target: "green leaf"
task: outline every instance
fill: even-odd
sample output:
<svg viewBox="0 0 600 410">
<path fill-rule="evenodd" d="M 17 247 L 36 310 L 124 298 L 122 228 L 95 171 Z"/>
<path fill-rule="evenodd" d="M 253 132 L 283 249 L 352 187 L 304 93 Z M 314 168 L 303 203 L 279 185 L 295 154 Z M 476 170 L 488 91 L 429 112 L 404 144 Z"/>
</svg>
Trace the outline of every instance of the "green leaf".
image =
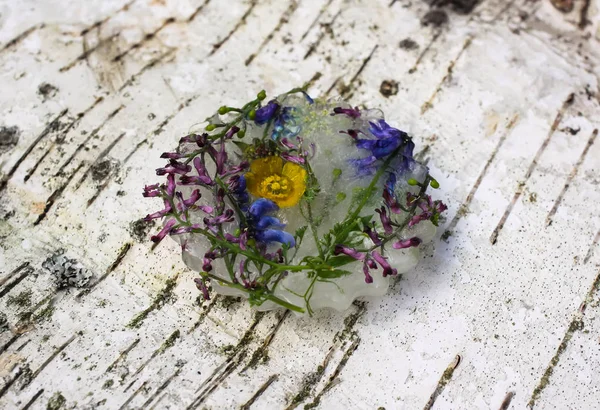
<svg viewBox="0 0 600 410">
<path fill-rule="evenodd" d="M 299 228 L 295 231 L 295 237 L 297 243 L 301 242 L 303 238 L 308 227 L 307 225 L 306 225 Z"/>
<path fill-rule="evenodd" d="M 344 270 L 334 269 L 332 270 L 321 270 L 317 271 L 317 275 L 321 278 L 328 279 L 333 279 L 352 274 L 352 272 Z"/>
<path fill-rule="evenodd" d="M 337 267 L 345 265 L 356 261 L 357 260 L 351 257 L 352 256 L 344 255 L 339 255 L 330 258 L 327 260 L 327 264 L 332 267 Z"/>
</svg>

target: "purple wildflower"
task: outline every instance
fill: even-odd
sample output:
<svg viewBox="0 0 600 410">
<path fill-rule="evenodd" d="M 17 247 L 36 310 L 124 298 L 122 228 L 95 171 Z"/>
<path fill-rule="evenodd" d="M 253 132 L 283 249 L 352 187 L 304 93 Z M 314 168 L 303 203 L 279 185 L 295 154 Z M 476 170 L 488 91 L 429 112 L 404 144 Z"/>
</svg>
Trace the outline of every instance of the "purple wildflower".
<svg viewBox="0 0 600 410">
<path fill-rule="evenodd" d="M 346 247 L 348 246 L 341 245 L 337 244 L 339 245 L 336 245 L 334 251 L 334 255 L 337 255 L 344 254 L 353 258 L 357 260 L 364 260 L 365 258 L 365 254 L 358 251 L 352 248 Z"/>
<path fill-rule="evenodd" d="M 380 219 L 383 227 L 386 234 L 389 235 L 393 233 L 393 230 L 389 216 L 387 215 L 387 211 L 385 207 L 383 205 L 381 208 L 374 210 L 380 215 Z"/>
<path fill-rule="evenodd" d="M 204 279 L 200 278 L 195 278 L 194 281 L 197 287 L 202 293 L 205 300 L 210 300 L 210 297 L 208 289 L 204 281 Z"/>
<path fill-rule="evenodd" d="M 364 230 L 365 233 L 369 236 L 373 243 L 377 246 L 381 245 L 382 242 L 375 228 L 370 226 L 367 226 Z"/>
<path fill-rule="evenodd" d="M 151 214 L 148 214 L 144 219 L 144 221 L 148 222 L 152 220 L 164 217 L 167 214 L 172 210 L 170 203 L 170 202 L 165 199 L 164 202 L 164 209 Z"/>
<path fill-rule="evenodd" d="M 160 158 L 171 159 L 177 160 L 178 159 L 184 158 L 185 156 L 186 155 L 174 152 L 166 152 L 161 154 Z"/>
<path fill-rule="evenodd" d="M 437 227 L 441 213 L 447 210 L 447 206 L 440 200 L 433 201 L 429 195 L 425 195 L 425 197 L 417 197 L 408 191 L 407 196 L 407 204 L 411 207 L 416 204 L 421 210 L 422 212 L 413 216 L 409 222 L 408 226 L 413 226 L 424 220 L 430 220 Z"/>
<path fill-rule="evenodd" d="M 365 277 L 365 282 L 371 284 L 369 283 L 373 283 L 373 278 L 370 274 L 370 271 L 366 261 L 365 262 L 363 265 L 363 270 Z"/>
<path fill-rule="evenodd" d="M 159 184 L 154 184 L 152 185 L 146 185 L 144 188 L 143 194 L 141 194 L 145 197 L 153 197 L 160 196 Z"/>
<path fill-rule="evenodd" d="M 158 243 L 163 240 L 166 236 L 176 224 L 176 220 L 174 219 L 169 219 L 165 224 L 161 231 L 157 234 L 151 237 L 151 241 Z"/>
<path fill-rule="evenodd" d="M 166 167 L 156 169 L 156 175 L 175 174 L 179 174 L 184 175 L 191 170 L 191 167 L 188 165 L 180 163 L 173 159 L 169 160 L 169 165 L 165 166 Z"/>
<path fill-rule="evenodd" d="M 353 119 L 359 118 L 361 115 L 361 113 L 358 107 L 353 108 L 349 108 L 335 107 L 333 110 L 332 116 L 336 115 L 341 114 L 345 115 Z"/>
<path fill-rule="evenodd" d="M 413 238 L 406 239 L 404 240 L 400 240 L 392 244 L 393 249 L 403 249 L 412 247 L 416 247 L 420 245 L 422 241 L 418 238 L 417 237 L 413 237 Z"/>
<path fill-rule="evenodd" d="M 383 276 L 385 277 L 389 275 L 393 275 L 391 276 L 397 275 L 397 270 L 391 267 L 388 262 L 386 258 L 376 251 L 372 251 L 371 255 L 376 262 L 382 267 L 383 271 Z"/>
<path fill-rule="evenodd" d="M 202 269 L 206 272 L 210 272 L 212 269 L 212 263 L 218 256 L 217 252 L 215 250 L 211 250 L 207 252 L 206 252 L 203 259 L 203 265 Z"/>
<path fill-rule="evenodd" d="M 209 176 L 203 160 L 199 157 L 195 157 L 193 161 L 194 166 L 199 176 L 193 176 L 185 175 L 179 178 L 182 185 L 206 185 L 210 186 L 214 185 L 214 181 Z"/>
<path fill-rule="evenodd" d="M 305 159 L 299 156 L 290 155 L 290 154 L 283 152 L 280 156 L 287 161 L 302 165 L 306 163 Z"/>
</svg>

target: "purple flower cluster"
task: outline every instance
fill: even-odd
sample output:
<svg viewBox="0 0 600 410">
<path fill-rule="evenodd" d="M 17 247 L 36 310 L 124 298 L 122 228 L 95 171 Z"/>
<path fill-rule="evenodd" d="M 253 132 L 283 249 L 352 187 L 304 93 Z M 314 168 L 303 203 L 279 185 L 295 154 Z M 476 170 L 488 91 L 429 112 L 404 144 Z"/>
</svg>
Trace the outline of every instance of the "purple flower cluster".
<svg viewBox="0 0 600 410">
<path fill-rule="evenodd" d="M 409 192 L 407 195 L 407 205 L 412 206 L 416 204 L 421 211 L 421 213 L 413 215 L 408 225 L 413 226 L 424 220 L 430 220 L 437 227 L 441 213 L 447 210 L 447 206 L 440 200 L 432 200 L 431 196 L 427 195 L 423 197 L 417 197 Z"/>
</svg>

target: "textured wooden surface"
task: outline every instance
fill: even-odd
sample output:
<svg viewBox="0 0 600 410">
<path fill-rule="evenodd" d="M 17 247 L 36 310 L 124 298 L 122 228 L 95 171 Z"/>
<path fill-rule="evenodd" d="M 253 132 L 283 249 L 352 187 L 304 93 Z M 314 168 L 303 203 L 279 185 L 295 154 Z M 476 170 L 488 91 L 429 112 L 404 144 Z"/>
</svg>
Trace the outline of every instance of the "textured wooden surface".
<svg viewBox="0 0 600 410">
<path fill-rule="evenodd" d="M 596 138 L 599 125 L 600 1 L 484 0 L 469 12 L 456 7 L 469 1 L 447 1 L 436 15 L 421 0 L 196 0 L 0 1 L 0 169 L 0 308 L 8 320 L 0 335 L 0 408 L 142 408 L 277 409 L 310 406 L 326 409 L 526 409 L 592 409 L 600 407 L 600 142 Z M 174 243 L 167 240 L 152 252 L 139 218 L 157 206 L 140 196 L 142 184 L 153 182 L 159 154 L 174 147 L 176 139 L 223 103 L 242 104 L 263 87 L 272 95 L 309 81 L 312 95 L 341 95 L 357 104 L 382 107 L 391 122 L 412 134 L 442 186 L 439 194 L 450 206 L 434 250 L 426 254 L 417 270 L 401 278 L 386 297 L 358 302 L 345 313 L 319 312 L 314 318 L 299 318 L 277 311 L 258 316 L 242 303 L 221 298 L 199 304 L 198 293 Z M 41 264 L 61 251 L 94 274 L 89 289 L 57 289 Z"/>
</svg>

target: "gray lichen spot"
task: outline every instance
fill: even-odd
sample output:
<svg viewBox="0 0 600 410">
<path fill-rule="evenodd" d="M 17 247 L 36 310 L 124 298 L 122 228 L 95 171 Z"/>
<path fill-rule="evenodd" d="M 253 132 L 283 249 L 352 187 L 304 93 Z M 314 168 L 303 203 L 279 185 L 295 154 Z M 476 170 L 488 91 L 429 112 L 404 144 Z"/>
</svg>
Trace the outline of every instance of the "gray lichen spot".
<svg viewBox="0 0 600 410">
<path fill-rule="evenodd" d="M 2 312 L 0 312 L 0 332 L 7 330 L 9 327 L 7 316 Z"/>
<path fill-rule="evenodd" d="M 61 251 L 49 257 L 42 263 L 42 267 L 50 273 L 54 278 L 56 285 L 59 289 L 70 287 L 82 288 L 88 285 L 93 274 L 79 262 L 73 259 L 67 258 Z"/>
<path fill-rule="evenodd" d="M 2 154 L 9 151 L 17 145 L 19 139 L 20 131 L 18 127 L 14 126 L 7 127 L 2 125 L 0 128 L 0 154 Z"/>
<path fill-rule="evenodd" d="M 45 82 L 41 84 L 40 84 L 38 88 L 38 93 L 42 98 L 44 101 L 55 96 L 58 92 L 58 88 L 51 84 Z"/>
<path fill-rule="evenodd" d="M 46 406 L 47 410 L 56 410 L 60 409 L 66 404 L 66 400 L 64 396 L 59 392 L 56 392 L 49 400 Z"/>
</svg>

